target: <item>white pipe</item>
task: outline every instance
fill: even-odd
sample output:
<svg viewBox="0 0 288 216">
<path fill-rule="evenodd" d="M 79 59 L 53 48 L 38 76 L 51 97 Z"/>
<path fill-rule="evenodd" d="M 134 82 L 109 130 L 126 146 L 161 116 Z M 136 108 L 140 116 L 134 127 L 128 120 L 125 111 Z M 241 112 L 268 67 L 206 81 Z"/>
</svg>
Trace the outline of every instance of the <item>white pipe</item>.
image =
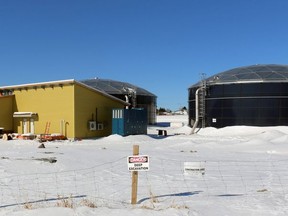
<svg viewBox="0 0 288 216">
<path fill-rule="evenodd" d="M 65 120 L 60 120 L 60 134 L 63 135 L 64 135 L 64 132 Z"/>
<path fill-rule="evenodd" d="M 197 89 L 195 93 L 195 122 L 193 126 L 190 134 L 194 134 L 194 132 L 198 124 L 199 120 L 199 91 L 203 89 L 205 89 L 205 87 L 201 87 Z"/>
<path fill-rule="evenodd" d="M 125 95 L 125 99 L 127 103 L 129 103 L 129 99 L 128 95 Z M 126 109 L 129 109 L 129 106 L 126 106 Z"/>
</svg>

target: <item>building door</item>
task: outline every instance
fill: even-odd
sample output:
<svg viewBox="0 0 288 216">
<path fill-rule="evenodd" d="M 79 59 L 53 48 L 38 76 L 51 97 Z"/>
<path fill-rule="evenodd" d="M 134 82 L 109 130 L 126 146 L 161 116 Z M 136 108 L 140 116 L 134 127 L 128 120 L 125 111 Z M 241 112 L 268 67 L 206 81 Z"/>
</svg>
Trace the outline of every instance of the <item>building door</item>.
<svg viewBox="0 0 288 216">
<path fill-rule="evenodd" d="M 23 119 L 23 133 L 26 134 L 28 133 L 28 123 L 27 119 Z"/>
<path fill-rule="evenodd" d="M 35 132 L 34 119 L 31 118 L 30 121 L 30 133 L 34 134 Z"/>
<path fill-rule="evenodd" d="M 37 113 L 31 112 L 14 112 L 13 115 L 14 118 L 18 118 L 17 123 L 18 125 L 18 121 L 20 125 L 23 125 L 18 129 L 21 130 L 22 128 L 22 131 L 21 132 L 19 131 L 19 133 L 24 133 L 25 134 L 30 133 L 35 134 L 35 120 L 37 120 Z"/>
</svg>

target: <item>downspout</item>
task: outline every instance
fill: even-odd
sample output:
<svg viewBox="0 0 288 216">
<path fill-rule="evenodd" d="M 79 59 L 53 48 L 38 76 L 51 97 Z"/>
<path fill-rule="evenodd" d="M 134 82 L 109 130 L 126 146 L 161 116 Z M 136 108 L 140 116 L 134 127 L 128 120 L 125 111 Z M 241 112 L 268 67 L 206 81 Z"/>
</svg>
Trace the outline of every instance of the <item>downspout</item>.
<svg viewBox="0 0 288 216">
<path fill-rule="evenodd" d="M 96 108 L 95 111 L 95 119 L 97 125 L 98 123 L 98 108 Z"/>
<path fill-rule="evenodd" d="M 199 91 L 203 89 L 205 89 L 205 87 L 201 87 L 197 89 L 195 93 L 195 120 L 194 124 L 192 128 L 192 130 L 190 134 L 194 134 L 196 128 L 199 122 Z"/>
</svg>

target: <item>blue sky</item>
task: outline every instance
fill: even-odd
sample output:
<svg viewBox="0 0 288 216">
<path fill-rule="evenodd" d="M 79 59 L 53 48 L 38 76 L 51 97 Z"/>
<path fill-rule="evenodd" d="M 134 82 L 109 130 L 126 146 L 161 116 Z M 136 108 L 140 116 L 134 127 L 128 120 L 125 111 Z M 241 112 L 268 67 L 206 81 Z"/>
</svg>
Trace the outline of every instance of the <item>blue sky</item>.
<svg viewBox="0 0 288 216">
<path fill-rule="evenodd" d="M 220 72 L 237 67 L 258 64 L 288 64 L 288 30 L 287 26 L 288 14 L 288 0 L 282 0 L 170 0 L 8 0 L 0 0 L 0 71 L 1 75 L 0 86 L 69 79 L 81 80 L 96 77 L 128 82 L 146 89 L 157 95 L 158 107 L 163 107 L 175 110 L 183 106 L 188 106 L 188 88 L 200 80 L 201 74 L 205 73 L 207 77 Z"/>
</svg>

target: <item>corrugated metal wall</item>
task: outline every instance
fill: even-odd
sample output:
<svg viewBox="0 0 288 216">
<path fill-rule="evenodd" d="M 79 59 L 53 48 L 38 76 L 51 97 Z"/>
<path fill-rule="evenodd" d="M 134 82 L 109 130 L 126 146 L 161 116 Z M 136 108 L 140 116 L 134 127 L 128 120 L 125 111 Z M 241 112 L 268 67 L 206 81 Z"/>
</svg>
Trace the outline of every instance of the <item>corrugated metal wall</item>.
<svg viewBox="0 0 288 216">
<path fill-rule="evenodd" d="M 147 118 L 147 111 L 144 109 L 113 109 L 112 114 L 112 134 L 118 134 L 124 136 L 142 134 L 147 134 L 147 123 L 148 125 Z"/>
</svg>

